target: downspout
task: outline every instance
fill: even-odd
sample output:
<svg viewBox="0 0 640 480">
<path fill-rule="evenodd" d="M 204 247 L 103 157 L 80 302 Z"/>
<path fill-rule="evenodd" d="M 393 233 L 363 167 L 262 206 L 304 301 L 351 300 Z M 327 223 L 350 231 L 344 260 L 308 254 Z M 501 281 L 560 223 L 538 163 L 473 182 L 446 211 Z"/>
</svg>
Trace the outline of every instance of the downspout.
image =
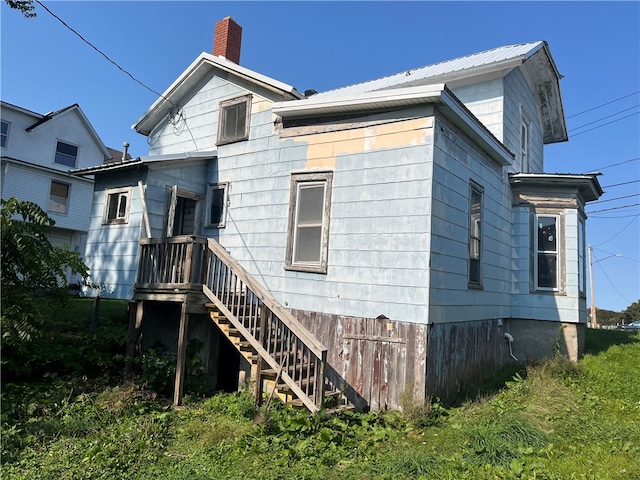
<svg viewBox="0 0 640 480">
<path fill-rule="evenodd" d="M 505 340 L 508 342 L 509 346 L 509 353 L 512 358 L 517 362 L 518 362 L 518 359 L 513 355 L 512 350 L 512 344 L 514 340 L 513 336 L 510 334 L 505 332 L 504 335 Z"/>
</svg>

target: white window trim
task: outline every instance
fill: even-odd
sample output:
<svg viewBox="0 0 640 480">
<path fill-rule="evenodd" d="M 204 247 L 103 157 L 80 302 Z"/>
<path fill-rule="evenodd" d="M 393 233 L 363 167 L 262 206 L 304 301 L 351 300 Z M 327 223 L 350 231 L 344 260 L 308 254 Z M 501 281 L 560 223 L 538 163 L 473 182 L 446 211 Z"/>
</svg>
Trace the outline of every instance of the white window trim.
<svg viewBox="0 0 640 480">
<path fill-rule="evenodd" d="M 226 220 L 228 203 L 228 182 L 220 182 L 218 183 L 209 183 L 207 191 L 207 201 L 206 208 L 205 228 L 225 228 L 226 224 Z M 214 224 L 210 222 L 211 214 L 212 198 L 214 190 L 223 190 L 223 204 L 220 224 Z"/>
<path fill-rule="evenodd" d="M 579 215 L 577 232 L 578 237 L 578 273 L 579 295 L 586 298 L 586 223 L 585 219 Z"/>
<path fill-rule="evenodd" d="M 5 135 L 4 136 L 5 140 L 5 144 L 1 146 L 3 147 L 1 148 L 8 148 L 9 136 L 11 129 L 11 122 L 5 121 L 7 120 L 2 120 L 1 122 L 7 125 L 7 131 Z"/>
<path fill-rule="evenodd" d="M 469 200 L 468 204 L 469 212 L 469 234 L 468 239 L 469 243 L 468 278 L 468 288 L 482 288 L 483 282 L 483 249 L 484 245 L 483 238 L 483 230 L 484 216 L 483 212 L 484 200 L 484 188 L 476 182 L 470 179 L 469 192 Z M 471 244 L 473 239 L 472 212 L 472 196 L 473 192 L 479 194 L 480 198 L 480 202 L 479 235 L 478 239 L 479 243 L 479 250 L 478 255 L 479 267 L 478 274 L 479 278 L 477 282 L 471 279 Z"/>
<path fill-rule="evenodd" d="M 285 269 L 288 270 L 327 274 L 329 230 L 333 171 L 328 172 L 300 173 L 292 173 L 290 186 L 289 215 Z M 305 262 L 295 261 L 294 254 L 296 250 L 297 240 L 297 224 L 298 202 L 300 186 L 305 185 L 324 184 L 324 193 L 323 216 L 321 234 L 320 258 L 318 262 Z"/>
<path fill-rule="evenodd" d="M 131 204 L 132 192 L 132 187 L 124 187 L 113 189 L 105 190 L 104 204 L 103 221 L 102 220 L 103 225 L 110 225 L 127 224 L 129 221 L 129 216 Z M 111 195 L 119 195 L 119 197 L 123 195 L 127 198 L 127 202 L 124 216 L 120 217 L 117 216 L 111 219 L 108 218 L 109 212 L 109 199 Z"/>
<path fill-rule="evenodd" d="M 249 138 L 252 99 L 252 95 L 248 94 L 220 102 L 219 106 L 218 129 L 217 140 L 216 145 L 223 145 L 243 141 Z M 246 103 L 245 120 L 245 130 L 243 135 L 230 138 L 224 138 L 224 121 L 223 121 L 225 109 L 241 103 Z"/>
<path fill-rule="evenodd" d="M 56 139 L 56 145 L 54 151 L 54 155 L 53 162 L 54 164 L 69 168 L 77 168 L 78 164 L 78 161 L 80 153 L 80 146 L 76 144 L 64 140 Z M 75 161 L 73 166 L 71 166 L 61 163 L 56 162 L 56 159 L 58 151 L 58 144 L 61 143 L 71 146 L 76 147 L 77 151 L 76 152 Z"/>
<path fill-rule="evenodd" d="M 560 214 L 537 212 L 534 216 L 533 241 L 534 246 L 533 250 L 534 290 L 541 292 L 562 292 L 562 282 L 564 269 L 563 266 L 563 256 L 562 256 L 564 237 L 562 218 Z M 556 251 L 541 251 L 538 247 L 538 226 L 540 217 L 555 218 L 556 232 Z M 538 258 L 540 254 L 548 254 L 552 253 L 556 255 L 556 287 L 544 287 L 539 285 Z"/>
<path fill-rule="evenodd" d="M 50 183 L 49 200 L 47 207 L 47 211 L 54 213 L 58 215 L 67 215 L 69 211 L 69 207 L 72 187 L 69 183 L 57 181 L 52 179 Z M 67 185 L 67 194 L 65 208 L 65 212 L 60 212 L 50 209 L 51 201 L 51 190 L 54 183 L 61 185 Z M 62 198 L 61 196 L 57 198 Z"/>
</svg>

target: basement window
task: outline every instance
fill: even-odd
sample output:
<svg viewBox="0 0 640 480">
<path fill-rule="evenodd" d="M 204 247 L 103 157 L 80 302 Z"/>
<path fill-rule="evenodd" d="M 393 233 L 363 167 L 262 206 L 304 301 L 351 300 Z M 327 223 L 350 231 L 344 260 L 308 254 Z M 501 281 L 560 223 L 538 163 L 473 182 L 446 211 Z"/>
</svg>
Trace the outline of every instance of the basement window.
<svg viewBox="0 0 640 480">
<path fill-rule="evenodd" d="M 331 202 L 331 191 L 333 172 L 324 172 L 309 174 L 292 174 L 290 188 L 289 223 L 285 269 L 319 273 L 327 273 L 327 267 L 329 230 L 329 217 Z"/>
<path fill-rule="evenodd" d="M 126 188 L 110 190 L 106 191 L 106 199 L 103 220 L 103 224 L 124 224 L 128 223 L 130 205 L 131 191 L 131 187 Z"/>
<path fill-rule="evenodd" d="M 249 129 L 251 110 L 251 95 L 244 96 L 220 102 L 218 128 L 217 145 L 222 145 L 247 140 L 249 136 Z"/>
</svg>

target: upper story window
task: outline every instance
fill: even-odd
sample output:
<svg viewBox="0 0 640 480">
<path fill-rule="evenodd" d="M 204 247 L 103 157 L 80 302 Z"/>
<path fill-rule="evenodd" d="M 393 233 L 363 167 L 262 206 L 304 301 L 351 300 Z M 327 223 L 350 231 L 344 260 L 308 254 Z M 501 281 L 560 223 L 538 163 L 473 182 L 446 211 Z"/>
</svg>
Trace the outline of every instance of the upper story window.
<svg viewBox="0 0 640 480">
<path fill-rule="evenodd" d="M 523 173 L 529 173 L 530 169 L 530 121 L 529 117 L 523 109 L 521 111 L 520 143 L 521 169 L 519 170 Z"/>
<path fill-rule="evenodd" d="M 209 228 L 221 228 L 225 227 L 226 217 L 227 191 L 227 183 L 209 184 L 208 193 L 206 219 L 205 226 Z"/>
<path fill-rule="evenodd" d="M 0 146 L 4 148 L 5 147 L 7 146 L 8 135 L 9 133 L 9 128 L 10 124 L 9 123 L 5 121 L 1 121 L 0 124 Z"/>
<path fill-rule="evenodd" d="M 219 113 L 218 130 L 217 145 L 231 143 L 248 139 L 251 111 L 251 95 L 244 95 L 244 96 L 220 102 Z"/>
<path fill-rule="evenodd" d="M 78 147 L 64 142 L 58 141 L 56 146 L 56 150 L 54 162 L 58 164 L 64 165 L 75 169 L 78 153 Z"/>
<path fill-rule="evenodd" d="M 103 224 L 123 224 L 128 223 L 130 203 L 131 193 L 131 187 L 125 187 L 127 188 L 109 190 L 104 193 L 106 193 L 105 206 L 103 216 Z"/>
<path fill-rule="evenodd" d="M 322 273 L 327 273 L 327 267 L 329 230 L 329 220 L 331 201 L 332 172 L 322 172 L 324 173 L 300 174 L 293 174 L 291 179 L 290 196 L 289 224 L 287 242 L 287 255 L 285 269 Z"/>
<path fill-rule="evenodd" d="M 579 218 L 578 223 L 578 273 L 579 293 L 583 295 L 586 293 L 586 268 L 585 257 L 586 253 L 585 246 L 585 222 L 583 218 Z"/>
<path fill-rule="evenodd" d="M 482 205 L 483 189 L 478 185 L 473 182 L 470 186 L 469 209 L 469 287 L 482 287 Z"/>
<path fill-rule="evenodd" d="M 534 261 L 536 289 L 543 290 L 555 291 L 559 290 L 560 267 L 559 254 L 559 247 L 560 243 L 559 234 L 559 217 L 551 215 L 536 215 L 536 231 L 534 235 L 536 259 Z"/>
<path fill-rule="evenodd" d="M 68 207 L 70 185 L 68 184 L 55 181 L 51 181 L 48 210 L 52 212 L 63 214 L 67 213 Z"/>
</svg>

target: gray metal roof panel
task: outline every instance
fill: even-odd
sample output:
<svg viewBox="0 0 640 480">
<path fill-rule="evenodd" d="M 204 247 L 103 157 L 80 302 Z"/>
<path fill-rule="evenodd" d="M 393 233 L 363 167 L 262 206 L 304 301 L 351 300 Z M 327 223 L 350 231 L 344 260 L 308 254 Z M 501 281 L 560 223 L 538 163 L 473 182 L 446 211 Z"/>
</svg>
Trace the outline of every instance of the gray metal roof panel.
<svg viewBox="0 0 640 480">
<path fill-rule="evenodd" d="M 503 68 L 510 62 L 521 63 L 545 45 L 543 41 L 537 41 L 528 43 L 500 47 L 490 50 L 405 71 L 392 75 L 373 80 L 315 94 L 313 97 L 329 97 L 363 93 L 377 90 L 395 88 L 412 84 L 426 84 L 429 80 L 449 75 L 453 75 L 465 72 L 473 73 L 473 71 L 493 66 Z"/>
</svg>

